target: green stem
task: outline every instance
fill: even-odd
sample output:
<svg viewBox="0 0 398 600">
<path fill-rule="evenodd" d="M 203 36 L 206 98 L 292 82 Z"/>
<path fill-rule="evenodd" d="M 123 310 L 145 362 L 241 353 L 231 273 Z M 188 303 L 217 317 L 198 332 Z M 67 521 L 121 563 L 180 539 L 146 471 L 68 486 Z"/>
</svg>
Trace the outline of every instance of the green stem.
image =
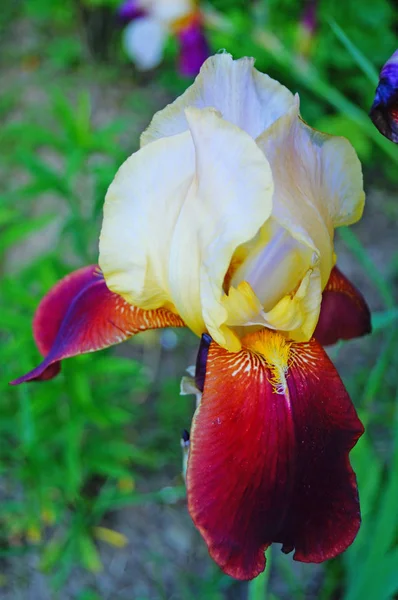
<svg viewBox="0 0 398 600">
<path fill-rule="evenodd" d="M 382 275 L 380 274 L 378 269 L 353 230 L 347 227 L 341 227 L 338 231 L 339 236 L 354 257 L 355 256 L 369 277 L 374 286 L 378 291 L 382 300 L 387 308 L 391 309 L 395 308 L 395 299 L 389 285 Z"/>
<path fill-rule="evenodd" d="M 366 112 L 355 104 L 337 89 L 326 81 L 311 64 L 298 57 L 292 52 L 270 31 L 260 27 L 254 27 L 250 33 L 253 42 L 272 56 L 276 63 L 291 74 L 298 81 L 312 93 L 359 125 L 369 138 L 387 155 L 394 161 L 398 163 L 398 153 L 397 148 L 381 135 L 372 123 Z M 236 28 L 230 20 L 216 11 L 208 8 L 205 15 L 207 25 L 211 28 L 223 31 L 233 36 L 237 33 Z M 374 82 L 374 74 L 370 73 L 370 69 L 368 65 L 368 76 L 372 76 Z"/>
<path fill-rule="evenodd" d="M 266 552 L 266 561 L 267 561 L 265 570 L 262 573 L 249 583 L 248 590 L 248 600 L 266 600 L 270 573 L 271 567 L 271 547 Z"/>
<path fill-rule="evenodd" d="M 379 80 L 379 75 L 373 64 L 366 57 L 351 41 L 335 20 L 331 18 L 329 21 L 329 25 L 336 36 L 346 49 L 348 54 L 349 53 L 368 79 L 371 84 L 376 88 Z"/>
<path fill-rule="evenodd" d="M 292 53 L 281 43 L 279 39 L 269 32 L 259 31 L 254 30 L 253 34 L 253 38 L 256 43 L 265 50 L 284 68 L 289 70 L 303 86 L 358 124 L 374 142 L 377 145 L 394 161 L 398 163 L 398 155 L 397 148 L 382 136 L 379 133 L 370 120 L 366 112 L 355 104 L 345 96 L 337 89 L 322 78 L 313 66 L 301 60 Z"/>
</svg>

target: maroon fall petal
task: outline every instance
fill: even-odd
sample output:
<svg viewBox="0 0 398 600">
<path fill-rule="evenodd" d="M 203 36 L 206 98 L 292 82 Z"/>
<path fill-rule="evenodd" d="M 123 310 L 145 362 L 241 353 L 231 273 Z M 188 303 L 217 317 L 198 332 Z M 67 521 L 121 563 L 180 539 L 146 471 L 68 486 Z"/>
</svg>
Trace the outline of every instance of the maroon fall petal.
<svg viewBox="0 0 398 600">
<path fill-rule="evenodd" d="M 292 345 L 290 373 L 288 385 L 296 428 L 296 443 L 298 471 L 289 512 L 285 522 L 282 540 L 289 548 L 295 546 L 294 559 L 298 561 L 320 563 L 341 553 L 354 541 L 360 525 L 360 511 L 356 479 L 349 460 L 349 453 L 365 430 L 343 384 L 331 361 L 318 343 L 313 339 L 310 343 Z"/>
<path fill-rule="evenodd" d="M 107 287 L 102 273 L 97 265 L 91 265 L 71 273 L 54 286 L 42 300 L 35 314 L 33 325 L 34 338 L 39 350 L 45 357 L 39 366 L 23 376 L 10 383 L 14 385 L 29 381 L 39 381 L 51 379 L 60 372 L 60 360 L 70 357 L 102 349 L 121 342 L 141 331 L 165 327 L 181 327 L 185 325 L 180 317 L 165 308 L 145 311 L 129 304 L 119 295 L 110 291 Z"/>
<path fill-rule="evenodd" d="M 239 353 L 230 353 L 205 337 L 202 343 L 208 350 L 202 399 L 194 417 L 190 440 L 190 451 L 187 474 L 188 507 L 193 520 L 207 543 L 211 555 L 224 572 L 235 578 L 244 580 L 256 577 L 265 567 L 264 551 L 273 542 L 280 542 L 285 553 L 295 549 L 294 559 L 305 562 L 320 562 L 338 555 L 353 542 L 360 524 L 360 513 L 355 475 L 349 461 L 349 453 L 364 430 L 347 393 L 335 369 L 320 345 L 314 340 L 308 343 L 291 343 L 275 332 L 263 331 L 247 336 L 243 341 L 244 347 Z"/>
<path fill-rule="evenodd" d="M 363 296 L 357 289 L 341 272 L 337 267 L 334 267 L 326 287 L 323 293 L 320 315 L 318 323 L 314 333 L 316 340 L 324 346 L 334 344 L 340 339 L 347 340 L 365 335 L 371 333 L 371 316 L 369 308 Z"/>
<path fill-rule="evenodd" d="M 72 303 L 77 296 L 100 277 L 99 272 L 99 267 L 96 265 L 90 265 L 79 269 L 66 276 L 55 285 L 51 289 L 41 301 L 34 316 L 33 325 L 33 333 L 36 344 L 43 357 L 49 353 L 58 333 L 62 323 Z"/>
</svg>

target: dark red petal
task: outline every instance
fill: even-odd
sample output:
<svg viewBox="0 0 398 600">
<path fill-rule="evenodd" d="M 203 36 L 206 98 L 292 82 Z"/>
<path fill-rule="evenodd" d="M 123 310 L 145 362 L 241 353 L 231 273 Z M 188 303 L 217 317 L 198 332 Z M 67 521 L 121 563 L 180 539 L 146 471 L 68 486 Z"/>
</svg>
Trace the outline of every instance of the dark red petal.
<svg viewBox="0 0 398 600">
<path fill-rule="evenodd" d="M 364 430 L 336 370 L 315 339 L 307 344 L 289 343 L 277 333 L 264 331 L 245 337 L 246 348 L 236 354 L 230 353 L 212 342 L 208 350 L 203 396 L 194 418 L 191 433 L 187 478 L 188 506 L 192 518 L 208 545 L 211 556 L 227 574 L 238 579 L 252 579 L 265 568 L 264 550 L 273 542 L 282 542 L 284 551 L 295 550 L 295 560 L 318 562 L 337 555 L 353 541 L 360 524 L 360 515 L 355 476 L 350 465 L 348 453 Z"/>
<path fill-rule="evenodd" d="M 354 541 L 360 525 L 360 509 L 355 475 L 349 462 L 349 453 L 363 433 L 364 429 L 346 390 L 335 368 L 323 349 L 316 340 L 307 343 L 292 345 L 288 382 L 296 434 L 297 469 L 295 486 L 289 511 L 284 527 L 282 540 L 285 545 L 295 547 L 294 559 L 303 562 L 322 562 L 343 552 Z"/>
<path fill-rule="evenodd" d="M 33 326 L 35 340 L 40 351 L 46 357 L 38 367 L 10 383 L 15 385 L 26 381 L 51 379 L 59 372 L 61 359 L 102 349 L 121 342 L 141 331 L 165 327 L 180 327 L 185 325 L 180 317 L 165 308 L 145 311 L 129 304 L 120 296 L 109 290 L 98 266 L 92 265 L 71 273 L 53 287 L 40 303 L 35 316 Z"/>
<path fill-rule="evenodd" d="M 341 272 L 337 267 L 334 267 L 322 296 L 322 301 L 320 315 L 318 323 L 313 336 L 323 345 L 330 345 L 335 343 L 340 339 L 347 340 L 365 335 L 371 333 L 371 318 L 370 311 L 363 296 L 345 276 Z"/>
</svg>

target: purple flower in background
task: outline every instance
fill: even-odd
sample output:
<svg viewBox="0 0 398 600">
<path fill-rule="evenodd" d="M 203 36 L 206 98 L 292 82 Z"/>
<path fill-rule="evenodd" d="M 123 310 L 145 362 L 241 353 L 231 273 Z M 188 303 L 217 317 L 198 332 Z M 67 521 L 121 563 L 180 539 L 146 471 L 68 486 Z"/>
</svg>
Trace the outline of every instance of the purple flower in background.
<svg viewBox="0 0 398 600">
<path fill-rule="evenodd" d="M 118 10 L 118 15 L 121 20 L 125 23 L 127 23 L 137 18 L 141 17 L 145 15 L 145 11 L 140 5 L 139 0 L 125 0 L 120 6 Z"/>
<path fill-rule="evenodd" d="M 316 16 L 317 8 L 317 0 L 308 0 L 304 9 L 302 16 L 301 22 L 305 29 L 312 34 L 314 33 L 317 25 L 317 20 Z"/>
<path fill-rule="evenodd" d="M 169 35 L 173 35 L 178 39 L 180 48 L 179 55 L 179 70 L 183 76 L 194 76 L 198 73 L 203 62 L 209 55 L 209 50 L 203 29 L 202 17 L 194 0 L 126 0 L 119 8 L 118 13 L 121 20 L 128 23 L 123 33 L 123 44 L 126 52 L 139 70 L 149 70 L 159 65 L 162 60 L 164 46 Z"/>
<path fill-rule="evenodd" d="M 179 70 L 182 75 L 189 77 L 195 76 L 199 71 L 203 63 L 210 54 L 210 50 L 204 33 L 200 15 L 196 16 L 177 32 L 180 47 L 179 58 Z"/>
<path fill-rule="evenodd" d="M 374 101 L 370 111 L 370 116 L 374 124 L 383 135 L 395 143 L 398 143 L 398 50 L 396 50 L 381 70 L 379 82 L 376 92 Z"/>
<path fill-rule="evenodd" d="M 317 0 L 307 0 L 298 25 L 297 40 L 297 48 L 298 54 L 305 58 L 309 57 L 312 51 L 313 43 L 317 27 Z"/>
</svg>

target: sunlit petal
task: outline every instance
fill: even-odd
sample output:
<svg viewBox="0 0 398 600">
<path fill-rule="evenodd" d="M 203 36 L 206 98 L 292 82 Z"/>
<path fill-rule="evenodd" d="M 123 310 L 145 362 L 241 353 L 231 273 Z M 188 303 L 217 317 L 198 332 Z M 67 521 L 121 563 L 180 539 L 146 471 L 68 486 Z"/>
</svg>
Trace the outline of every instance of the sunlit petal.
<svg viewBox="0 0 398 600">
<path fill-rule="evenodd" d="M 272 178 L 267 161 L 251 137 L 237 127 L 222 119 L 214 110 L 189 108 L 186 112 L 195 147 L 196 159 L 196 175 L 180 213 L 174 230 L 170 258 L 170 292 L 175 307 L 187 325 L 199 335 L 205 330 L 196 315 L 201 314 L 207 330 L 221 344 L 230 347 L 233 342 L 220 327 L 228 318 L 222 303 L 224 277 L 235 249 L 241 244 L 254 236 L 271 212 Z M 246 200 L 242 208 L 242 197 Z"/>
<path fill-rule="evenodd" d="M 290 232 L 292 236 L 312 250 L 319 261 L 323 288 L 327 282 L 334 262 L 333 247 L 334 227 L 350 224 L 359 219 L 362 213 L 364 202 L 363 182 L 360 164 L 355 152 L 347 140 L 323 134 L 312 129 L 299 118 L 299 102 L 256 140 L 271 164 L 275 186 L 273 206 L 273 218 Z"/>
<path fill-rule="evenodd" d="M 109 288 L 121 295 L 130 303 L 145 308 L 156 308 L 171 301 L 169 290 L 169 265 L 170 249 L 175 227 L 193 179 L 195 171 L 195 153 L 190 131 L 169 139 L 162 139 L 135 153 L 121 166 L 109 188 L 105 201 L 103 222 L 100 240 L 100 253 L 99 262 Z M 180 249 L 182 253 L 188 253 L 192 240 L 190 240 L 188 247 Z"/>
<path fill-rule="evenodd" d="M 172 307 L 198 336 L 207 329 L 219 343 L 238 350 L 240 345 L 234 334 L 222 327 L 228 316 L 222 303 L 224 277 L 236 247 L 253 237 L 271 213 L 272 179 L 268 163 L 263 154 L 249 135 L 221 118 L 214 110 L 189 108 L 186 112 L 190 130 L 180 135 L 161 139 L 143 148 L 128 159 L 119 171 L 107 194 L 100 244 L 100 264 L 109 287 L 132 304 L 148 309 L 164 305 Z M 242 196 L 246 201 L 242 207 Z"/>
<path fill-rule="evenodd" d="M 209 58 L 203 65 L 197 78 L 191 87 L 171 104 L 155 114 L 148 129 L 141 135 L 141 145 L 145 145 L 157 139 L 173 135 L 188 130 L 188 125 L 184 109 L 191 106 L 199 108 L 212 107 L 218 110 L 224 119 L 236 125 L 254 137 L 259 135 L 290 108 L 293 102 L 293 95 L 282 85 L 268 76 L 254 69 L 254 58 L 244 58 L 234 61 L 229 54 L 219 54 Z"/>
<path fill-rule="evenodd" d="M 266 326 L 272 329 L 283 332 L 291 339 L 295 341 L 308 341 L 312 336 L 318 321 L 322 295 L 321 280 L 319 268 L 308 269 L 308 271 L 295 292 L 287 295 L 278 302 L 271 311 L 265 313 L 264 317 Z"/>
<path fill-rule="evenodd" d="M 313 250 L 293 237 L 288 230 L 277 223 L 272 217 L 261 229 L 258 235 L 236 251 L 234 257 L 239 252 L 241 256 L 240 265 L 236 267 L 231 278 L 231 285 L 236 286 L 242 281 L 247 281 L 255 292 L 265 310 L 271 310 L 284 296 L 293 292 L 297 287 L 312 264 Z"/>
</svg>

